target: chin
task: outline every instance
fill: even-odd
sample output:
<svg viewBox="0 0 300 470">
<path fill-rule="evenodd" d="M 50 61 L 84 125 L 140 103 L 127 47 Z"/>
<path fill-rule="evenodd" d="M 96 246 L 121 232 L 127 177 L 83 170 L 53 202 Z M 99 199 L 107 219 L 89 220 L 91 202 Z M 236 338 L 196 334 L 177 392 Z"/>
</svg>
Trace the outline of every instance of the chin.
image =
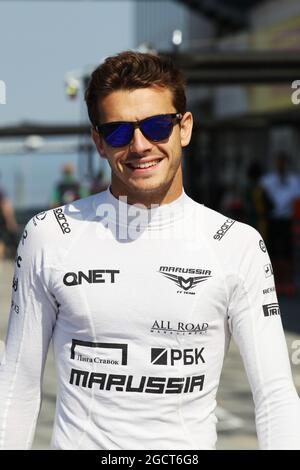
<svg viewBox="0 0 300 470">
<path fill-rule="evenodd" d="M 169 186 L 168 182 L 166 180 L 162 181 L 158 181 L 142 180 L 144 181 L 137 182 L 137 181 L 128 185 L 136 192 L 153 193 L 160 192 L 165 189 Z"/>
</svg>

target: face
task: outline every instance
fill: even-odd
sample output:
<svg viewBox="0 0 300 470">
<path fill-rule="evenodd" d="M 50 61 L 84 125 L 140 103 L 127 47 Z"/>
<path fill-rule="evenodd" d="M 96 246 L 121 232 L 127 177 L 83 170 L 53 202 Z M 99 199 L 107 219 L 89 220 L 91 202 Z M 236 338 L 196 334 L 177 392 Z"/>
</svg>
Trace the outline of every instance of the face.
<svg viewBox="0 0 300 470">
<path fill-rule="evenodd" d="M 107 144 L 101 136 L 93 128 L 92 136 L 101 157 L 107 159 L 112 171 L 112 191 L 115 196 L 126 195 L 137 201 L 154 198 L 158 195 L 170 200 L 174 199 L 179 196 L 182 190 L 182 176 L 181 165 L 182 147 L 187 146 L 191 138 L 192 126 L 192 113 L 186 112 L 180 122 L 176 121 L 171 134 L 168 138 L 160 142 L 154 142 L 147 139 L 138 128 L 136 128 L 131 142 L 126 146 L 119 148 L 113 148 Z M 158 114 L 178 113 L 172 103 L 172 95 L 169 89 L 151 87 L 140 89 L 115 91 L 103 99 L 99 104 L 100 124 L 116 121 L 137 121 Z M 137 169 L 135 164 L 144 162 L 155 162 L 156 164 L 147 168 Z"/>
</svg>

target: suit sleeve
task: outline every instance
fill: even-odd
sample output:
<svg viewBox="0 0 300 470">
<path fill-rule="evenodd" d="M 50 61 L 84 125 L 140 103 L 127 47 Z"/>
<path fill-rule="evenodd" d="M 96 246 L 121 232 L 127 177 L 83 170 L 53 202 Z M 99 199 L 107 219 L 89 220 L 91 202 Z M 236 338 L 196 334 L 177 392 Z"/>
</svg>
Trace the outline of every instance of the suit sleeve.
<svg viewBox="0 0 300 470">
<path fill-rule="evenodd" d="M 41 385 L 45 362 L 49 345 L 56 319 L 57 306 L 54 298 L 50 293 L 47 287 L 48 281 L 48 274 L 40 229 L 31 220 L 26 227 L 20 241 L 16 258 L 12 289 L 10 313 L 4 353 L 0 367 L 0 449 L 29 449 L 32 443 L 41 401 Z"/>
<path fill-rule="evenodd" d="M 235 341 L 239 347 L 251 388 L 255 405 L 256 426 L 260 449 L 300 449 L 300 401 L 293 382 L 287 347 L 281 320 L 280 310 L 275 289 L 273 272 L 271 262 L 264 243 L 257 231 L 248 226 L 244 226 L 245 234 L 241 237 L 245 240 L 239 248 L 239 267 L 232 291 L 228 312 L 229 318 L 229 326 Z"/>
</svg>

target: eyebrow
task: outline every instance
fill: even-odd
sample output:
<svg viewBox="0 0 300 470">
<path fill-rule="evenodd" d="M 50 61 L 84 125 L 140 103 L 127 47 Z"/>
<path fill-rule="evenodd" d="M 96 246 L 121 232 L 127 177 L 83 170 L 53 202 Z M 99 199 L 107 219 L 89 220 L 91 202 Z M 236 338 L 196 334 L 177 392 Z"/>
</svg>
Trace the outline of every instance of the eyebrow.
<svg viewBox="0 0 300 470">
<path fill-rule="evenodd" d="M 116 123 L 134 122 L 140 122 L 146 119 L 156 116 L 164 115 L 169 114 L 175 114 L 175 112 L 171 111 L 173 112 L 163 112 L 152 114 L 149 115 L 141 119 L 137 120 L 124 120 L 126 119 L 111 120 L 100 124 L 100 125 Z"/>
</svg>

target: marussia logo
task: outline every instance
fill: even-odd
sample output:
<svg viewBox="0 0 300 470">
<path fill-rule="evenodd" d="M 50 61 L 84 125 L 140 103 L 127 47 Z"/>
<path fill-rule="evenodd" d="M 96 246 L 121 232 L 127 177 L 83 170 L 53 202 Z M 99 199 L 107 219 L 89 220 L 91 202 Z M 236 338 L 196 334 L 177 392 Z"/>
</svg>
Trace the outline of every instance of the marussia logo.
<svg viewBox="0 0 300 470">
<path fill-rule="evenodd" d="M 206 280 L 211 276 L 208 276 L 191 277 L 187 279 L 183 278 L 182 276 L 178 276 L 167 273 L 162 273 L 164 276 L 171 280 L 179 287 L 186 291 L 190 289 L 195 287 L 197 284 Z"/>
<path fill-rule="evenodd" d="M 164 276 L 175 283 L 180 289 L 184 291 L 184 293 L 195 294 L 195 292 L 186 292 L 196 287 L 200 283 L 205 281 L 211 277 L 211 271 L 207 270 L 203 270 L 197 269 L 199 270 L 185 269 L 187 270 L 182 269 L 181 272 L 194 272 L 198 274 L 203 274 L 199 276 L 184 277 L 180 275 L 172 274 L 169 272 L 163 272 L 169 269 L 166 267 L 160 267 L 159 272 Z M 176 291 L 179 292 L 181 291 Z"/>
</svg>

